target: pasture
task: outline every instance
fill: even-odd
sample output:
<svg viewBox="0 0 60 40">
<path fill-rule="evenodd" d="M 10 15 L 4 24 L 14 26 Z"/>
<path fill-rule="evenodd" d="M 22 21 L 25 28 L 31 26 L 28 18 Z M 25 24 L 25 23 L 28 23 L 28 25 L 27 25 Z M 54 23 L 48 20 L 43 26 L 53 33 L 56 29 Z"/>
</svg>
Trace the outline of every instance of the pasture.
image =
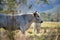
<svg viewBox="0 0 60 40">
<path fill-rule="evenodd" d="M 34 33 L 34 30 L 32 26 L 34 25 L 32 24 L 29 30 L 27 30 L 25 35 L 22 34 L 20 30 L 18 30 L 10 32 L 2 28 L 0 28 L 0 39 L 3 40 L 60 40 L 60 22 L 43 22 L 41 25 L 40 33 L 38 34 Z M 11 34 L 10 35 L 10 33 L 11 33 Z"/>
</svg>

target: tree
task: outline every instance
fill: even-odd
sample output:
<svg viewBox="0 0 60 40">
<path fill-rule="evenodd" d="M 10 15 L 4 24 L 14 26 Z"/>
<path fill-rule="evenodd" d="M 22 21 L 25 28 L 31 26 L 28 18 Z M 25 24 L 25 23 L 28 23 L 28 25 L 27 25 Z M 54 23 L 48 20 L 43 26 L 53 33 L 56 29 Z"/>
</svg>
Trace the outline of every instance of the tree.
<svg viewBox="0 0 60 40">
<path fill-rule="evenodd" d="M 22 9 L 21 10 L 22 3 L 26 5 L 27 6 L 27 0 L 15 0 L 16 2 L 17 13 L 21 13 Z M 27 11 L 27 7 L 26 8 Z"/>
<path fill-rule="evenodd" d="M 21 13 L 22 9 L 21 8 L 22 4 L 26 5 L 26 14 L 28 10 L 32 8 L 32 4 L 29 5 L 26 3 L 30 0 L 2 0 L 1 3 L 2 1 L 4 5 L 7 6 L 7 10 L 3 10 L 3 12 L 9 13 L 11 9 L 12 11 L 12 9 L 16 10 L 17 9 L 18 13 L 20 11 Z M 48 0 L 36 0 L 34 3 L 35 4 L 39 4 L 43 1 L 44 3 L 48 3 Z M 19 10 L 19 8 L 20 8 L 20 9 Z"/>
<path fill-rule="evenodd" d="M 0 11 L 4 10 L 3 9 L 2 6 L 3 6 L 1 2 L 3 1 L 1 0 L 0 1 Z"/>
</svg>

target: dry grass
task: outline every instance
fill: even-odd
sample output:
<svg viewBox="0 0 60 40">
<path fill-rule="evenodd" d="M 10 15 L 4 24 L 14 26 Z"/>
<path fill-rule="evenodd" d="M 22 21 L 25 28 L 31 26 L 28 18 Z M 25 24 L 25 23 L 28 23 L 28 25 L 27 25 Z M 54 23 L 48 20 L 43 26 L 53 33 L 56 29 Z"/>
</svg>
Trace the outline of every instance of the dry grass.
<svg viewBox="0 0 60 40">
<path fill-rule="evenodd" d="M 41 27 L 60 27 L 60 22 L 43 22 L 41 25 Z"/>
<path fill-rule="evenodd" d="M 41 25 L 41 27 L 46 28 L 60 28 L 60 22 L 43 22 Z M 35 24 L 32 24 L 31 28 L 28 30 L 26 31 L 30 33 L 34 33 L 34 30 L 32 26 Z"/>
<path fill-rule="evenodd" d="M 39 33 L 41 34 L 34 34 L 34 30 L 32 26 L 30 29 L 26 31 L 25 35 L 22 34 L 20 30 L 12 31 L 10 35 L 10 32 L 9 32 L 6 30 L 2 28 L 0 28 L 0 40 L 13 40 L 11 39 L 13 36 L 14 40 L 50 40 L 50 36 L 53 34 L 56 34 L 55 29 L 54 32 L 51 30 L 47 32 L 49 33 L 45 33 L 48 35 L 44 35 L 44 32 L 43 34 Z M 41 25 L 41 27 L 60 27 L 60 22 L 43 22 Z M 56 35 L 54 35 L 54 39 L 52 40 L 54 40 Z M 42 32 L 43 32 L 43 31 L 42 30 Z M 13 34 L 13 35 L 12 36 L 12 34 Z"/>
</svg>

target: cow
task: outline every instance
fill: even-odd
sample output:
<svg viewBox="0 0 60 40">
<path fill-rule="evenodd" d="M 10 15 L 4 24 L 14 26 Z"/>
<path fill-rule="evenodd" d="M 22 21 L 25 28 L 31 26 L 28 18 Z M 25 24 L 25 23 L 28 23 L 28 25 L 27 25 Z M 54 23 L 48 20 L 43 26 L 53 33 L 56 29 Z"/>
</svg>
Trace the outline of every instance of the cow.
<svg viewBox="0 0 60 40">
<path fill-rule="evenodd" d="M 0 14 L 0 29 L 2 27 L 6 29 L 7 26 L 9 28 L 12 26 L 12 28 L 15 28 L 18 29 L 19 28 L 24 35 L 26 30 L 28 30 L 31 24 L 34 22 L 36 23 L 40 23 L 41 24 L 43 21 L 41 19 L 40 15 L 37 12 L 35 12 L 31 14 L 22 14 L 20 15 L 20 14 L 17 14 L 16 15 L 14 14 L 14 15 L 10 15 L 10 14 Z M 12 17 L 14 17 L 12 18 Z M 13 19 L 13 18 L 15 18 Z"/>
</svg>

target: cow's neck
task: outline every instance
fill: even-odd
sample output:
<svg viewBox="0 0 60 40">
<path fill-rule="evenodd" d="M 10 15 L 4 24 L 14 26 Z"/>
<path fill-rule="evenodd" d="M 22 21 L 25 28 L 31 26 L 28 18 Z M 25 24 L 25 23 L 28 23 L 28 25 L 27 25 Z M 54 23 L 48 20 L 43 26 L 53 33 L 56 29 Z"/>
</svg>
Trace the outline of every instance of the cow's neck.
<svg viewBox="0 0 60 40">
<path fill-rule="evenodd" d="M 33 17 L 32 15 L 30 20 L 27 21 L 30 22 L 25 25 L 26 26 L 26 30 L 29 28 L 34 21 Z"/>
<path fill-rule="evenodd" d="M 31 26 L 32 22 L 29 23 L 25 25 L 26 29 L 26 30 Z"/>
</svg>

